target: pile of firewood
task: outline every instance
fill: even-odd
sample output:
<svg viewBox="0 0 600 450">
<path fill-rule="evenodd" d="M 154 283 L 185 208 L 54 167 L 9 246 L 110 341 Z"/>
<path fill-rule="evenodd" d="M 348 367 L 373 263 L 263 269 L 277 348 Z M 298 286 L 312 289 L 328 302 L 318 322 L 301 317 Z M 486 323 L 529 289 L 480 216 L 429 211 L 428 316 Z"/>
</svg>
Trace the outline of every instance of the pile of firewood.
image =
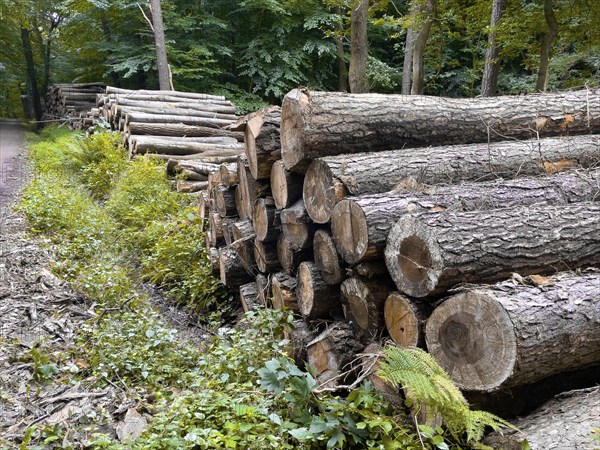
<svg viewBox="0 0 600 450">
<path fill-rule="evenodd" d="M 352 379 L 348 370 L 368 344 L 370 352 L 386 337 L 401 346 L 425 346 L 463 390 L 484 392 L 530 383 L 556 373 L 600 364 L 600 274 L 587 268 L 600 265 L 600 203 L 600 159 L 600 121 L 600 90 L 587 90 L 555 94 L 466 99 L 366 94 L 355 95 L 294 90 L 285 97 L 282 108 L 270 107 L 245 117 L 245 155 L 209 174 L 207 191 L 201 194 L 200 215 L 208 221 L 207 242 L 213 270 L 227 286 L 238 290 L 244 310 L 257 304 L 294 310 L 301 317 L 292 336 L 297 359 L 307 361 L 320 372 L 319 381 L 331 389 Z"/>
<path fill-rule="evenodd" d="M 171 174 L 182 173 L 188 175 L 187 180 L 178 182 L 178 189 L 182 192 L 191 192 L 205 189 L 208 171 L 216 168 L 209 165 L 236 160 L 243 151 L 243 133 L 226 130 L 239 119 L 235 114 L 235 106 L 222 96 L 174 91 L 129 90 L 108 86 L 103 93 L 97 96 L 97 104 L 100 114 L 112 129 L 123 133 L 123 141 L 132 158 L 138 155 L 149 153 L 155 157 L 168 162 L 168 169 Z"/>
<path fill-rule="evenodd" d="M 104 92 L 105 87 L 104 83 L 94 82 L 92 83 L 81 83 L 57 84 L 50 86 L 46 98 L 46 109 L 43 120 L 47 122 L 66 122 L 70 128 L 75 130 L 86 129 L 93 124 L 96 119 L 100 116 L 100 112 L 96 107 L 96 94 Z"/>
</svg>

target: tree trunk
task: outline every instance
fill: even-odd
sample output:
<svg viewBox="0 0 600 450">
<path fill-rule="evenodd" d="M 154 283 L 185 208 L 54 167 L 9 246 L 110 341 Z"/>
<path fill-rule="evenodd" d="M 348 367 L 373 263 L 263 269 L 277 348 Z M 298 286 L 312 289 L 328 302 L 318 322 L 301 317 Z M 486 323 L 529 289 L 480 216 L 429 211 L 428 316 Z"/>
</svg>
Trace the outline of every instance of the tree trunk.
<svg viewBox="0 0 600 450">
<path fill-rule="evenodd" d="M 600 263 L 600 202 L 555 206 L 533 206 L 482 211 L 430 214 L 402 217 L 391 229 L 385 251 L 386 265 L 399 290 L 413 297 L 423 297 L 444 292 L 452 286 L 460 283 L 489 282 L 509 277 L 516 272 L 522 275 L 554 272 L 558 270 L 570 270 Z"/>
<path fill-rule="evenodd" d="M 240 198 L 244 217 L 252 219 L 254 212 L 254 206 L 257 199 L 267 193 L 269 189 L 268 183 L 257 182 L 250 172 L 246 157 L 245 156 L 238 159 L 238 168 L 237 172 L 238 176 L 238 188 L 240 191 Z"/>
<path fill-rule="evenodd" d="M 409 213 L 421 212 L 486 210 L 542 203 L 552 205 L 560 205 L 577 202 L 599 200 L 600 184 L 600 168 L 587 173 L 583 171 L 576 173 L 559 173 L 540 178 L 520 178 L 506 181 L 474 182 L 448 186 L 416 186 L 412 189 L 399 190 L 356 197 L 348 197 L 335 205 L 331 218 L 331 227 L 334 241 L 338 252 L 347 263 L 354 264 L 364 261 L 381 259 L 390 230 L 397 220 Z"/>
<path fill-rule="evenodd" d="M 393 283 L 388 279 L 363 280 L 355 277 L 345 279 L 340 287 L 342 303 L 344 307 L 344 315 L 347 322 L 351 325 L 357 337 L 365 342 L 370 342 L 375 338 L 380 335 L 384 328 L 384 324 L 383 309 L 386 299 L 392 288 Z"/>
<path fill-rule="evenodd" d="M 548 29 L 548 30 L 543 39 L 541 47 L 540 62 L 536 85 L 536 91 L 546 91 L 551 45 L 559 30 L 559 26 L 554 13 L 553 4 L 553 0 L 544 0 L 544 13 Z"/>
<path fill-rule="evenodd" d="M 133 89 L 128 89 L 111 86 L 106 86 L 106 95 L 123 95 L 129 98 L 138 98 L 155 97 L 159 101 L 169 101 L 169 99 L 191 99 L 203 101 L 220 101 L 232 104 L 223 96 L 199 93 L 168 90 L 155 90 Z"/>
<path fill-rule="evenodd" d="M 37 83 L 37 79 L 30 36 L 30 30 L 22 26 L 20 30 L 21 34 L 21 43 L 23 48 L 27 72 L 28 83 L 31 94 L 31 98 L 35 119 L 38 123 L 39 128 L 41 124 L 39 123 L 42 119 L 43 112 Z"/>
<path fill-rule="evenodd" d="M 498 59 L 499 55 L 499 49 L 496 40 L 497 30 L 504 15 L 507 5 L 507 0 L 494 0 L 492 6 L 492 10 L 488 40 L 485 58 L 485 62 L 481 90 L 481 95 L 487 97 L 496 95 L 500 67 L 500 63 Z"/>
<path fill-rule="evenodd" d="M 597 419 L 600 415 L 600 387 L 595 386 L 590 388 L 571 391 L 560 394 L 530 414 L 510 422 L 521 431 L 506 430 L 502 433 L 495 432 L 485 438 L 483 443 L 496 448 L 522 450 L 521 442 L 525 437 L 532 449 L 574 449 L 597 448 L 598 444 L 594 442 L 591 430 L 598 427 Z"/>
<path fill-rule="evenodd" d="M 398 292 L 392 292 L 388 296 L 385 302 L 384 309 L 384 316 L 386 327 L 392 340 L 400 347 L 419 347 L 423 348 L 425 344 L 425 324 L 427 319 L 431 313 L 432 308 L 429 303 L 409 298 Z"/>
<path fill-rule="evenodd" d="M 324 319 L 330 319 L 341 311 L 339 285 L 331 285 L 325 282 L 315 264 L 312 262 L 305 261 L 299 265 L 296 292 L 299 311 L 305 320 Z"/>
<path fill-rule="evenodd" d="M 235 122 L 230 119 L 221 119 L 208 117 L 188 116 L 184 116 L 165 114 L 153 114 L 137 112 L 126 113 L 125 125 L 126 123 L 126 131 L 131 132 L 129 125 L 132 122 L 141 122 L 149 124 L 169 123 L 199 126 L 203 127 L 222 128 Z"/>
<path fill-rule="evenodd" d="M 271 106 L 250 115 L 247 121 L 245 131 L 245 152 L 248 159 L 248 164 L 252 175 L 255 179 L 260 180 L 269 179 L 273 163 L 281 158 L 280 130 L 281 114 L 281 108 L 277 106 Z"/>
<path fill-rule="evenodd" d="M 230 109 L 229 107 L 217 106 L 207 106 L 203 109 L 195 108 L 173 108 L 157 107 L 135 106 L 122 106 L 118 104 L 114 104 L 111 108 L 111 114 L 116 117 L 120 117 L 130 113 L 141 113 L 159 115 L 199 117 L 219 119 L 231 121 L 236 121 L 238 117 L 234 114 L 228 113 L 223 113 L 220 111 L 226 111 Z"/>
<path fill-rule="evenodd" d="M 337 252 L 330 232 L 324 229 L 320 229 L 315 232 L 313 240 L 313 250 L 315 263 L 323 278 L 328 284 L 336 285 L 342 282 L 345 277 L 345 268 L 343 263 Z"/>
<path fill-rule="evenodd" d="M 451 376 L 455 383 L 462 389 L 470 391 L 490 391 L 533 382 L 554 374 L 600 364 L 600 338 L 598 317 L 600 284 L 600 275 L 596 273 L 580 275 L 565 273 L 531 285 L 521 284 L 512 280 L 489 286 L 479 286 L 450 298 L 436 308 L 428 320 L 426 327 L 426 339 L 429 352 Z"/>
<path fill-rule="evenodd" d="M 404 95 L 411 95 L 412 78 L 413 56 L 415 41 L 418 35 L 418 31 L 414 25 L 408 28 L 405 42 L 404 51 L 401 94 Z"/>
<path fill-rule="evenodd" d="M 225 285 L 232 288 L 237 288 L 242 285 L 253 281 L 253 277 L 246 269 L 244 264 L 236 251 L 228 248 L 219 248 L 220 274 L 221 282 Z"/>
<path fill-rule="evenodd" d="M 315 92 L 297 88 L 286 95 L 283 101 L 281 131 L 282 156 L 286 169 L 301 173 L 305 172 L 311 160 L 318 157 L 412 147 L 470 143 L 533 138 L 556 135 L 600 133 L 600 89 L 566 92 L 465 99 L 455 99 L 439 97 L 368 94 L 359 95 L 330 92 Z"/>
<path fill-rule="evenodd" d="M 437 184 L 457 183 L 461 181 L 480 181 L 559 172 L 570 168 L 595 166 L 598 162 L 598 155 L 600 151 L 600 141 L 597 136 L 580 136 L 572 138 L 547 138 L 536 141 L 509 141 L 491 144 L 472 144 L 460 146 L 444 146 L 425 149 L 398 150 L 349 156 L 343 155 L 321 158 L 314 160 L 306 174 L 304 185 L 304 202 L 309 215 L 317 223 L 325 223 L 330 219 L 334 206 L 348 194 L 362 195 L 392 190 L 407 177 L 414 177 L 418 183 Z"/>
<path fill-rule="evenodd" d="M 296 293 L 297 283 L 296 278 L 290 276 L 284 273 L 278 273 L 273 276 L 271 283 L 272 283 L 273 308 L 281 310 L 285 308 L 293 311 L 297 309 L 297 298 Z"/>
<path fill-rule="evenodd" d="M 367 32 L 368 20 L 369 0 L 355 0 L 352 7 L 351 20 L 351 55 L 349 69 L 349 77 L 350 91 L 356 94 L 369 93 L 369 86 L 367 74 L 368 52 L 368 45 Z"/>
<path fill-rule="evenodd" d="M 278 258 L 282 267 L 283 271 L 290 275 L 294 275 L 295 274 L 300 263 L 304 261 L 310 261 L 313 257 L 313 253 L 312 248 L 298 249 L 293 249 L 291 245 L 286 241 L 285 235 L 281 234 L 278 238 L 277 243 L 277 250 Z"/>
<path fill-rule="evenodd" d="M 272 194 L 277 208 L 282 209 L 289 207 L 302 197 L 303 177 L 302 175 L 287 171 L 282 160 L 274 162 L 271 171 L 270 181 Z"/>
<path fill-rule="evenodd" d="M 412 78 L 411 95 L 422 95 L 424 88 L 424 57 L 426 46 L 432 24 L 436 11 L 436 0 L 427 0 L 418 8 L 424 11 L 420 12 L 424 15 L 418 34 L 414 42 L 414 48 L 412 54 Z"/>
<path fill-rule="evenodd" d="M 173 90 L 173 89 L 170 77 L 170 72 L 167 57 L 163 20 L 160 0 L 150 0 L 150 5 L 152 17 L 153 30 L 157 59 L 157 65 L 159 84 L 161 90 Z"/>
<path fill-rule="evenodd" d="M 231 102 L 218 100 L 208 100 L 188 99 L 179 97 L 173 98 L 179 101 L 158 101 L 139 99 L 135 97 L 123 96 L 118 96 L 112 103 L 111 107 L 135 107 L 149 109 L 165 109 L 169 110 L 188 109 L 202 111 L 210 111 L 215 113 L 236 115 L 236 108 Z"/>
</svg>

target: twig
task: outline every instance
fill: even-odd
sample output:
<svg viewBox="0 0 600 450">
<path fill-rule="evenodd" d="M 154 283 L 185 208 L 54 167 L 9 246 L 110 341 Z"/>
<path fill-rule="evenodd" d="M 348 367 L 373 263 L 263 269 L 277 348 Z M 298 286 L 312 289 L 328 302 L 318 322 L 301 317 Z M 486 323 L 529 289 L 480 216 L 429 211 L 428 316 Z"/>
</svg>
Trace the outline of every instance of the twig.
<svg viewBox="0 0 600 450">
<path fill-rule="evenodd" d="M 143 16 L 149 24 L 150 27 L 152 32 L 154 33 L 155 30 L 154 29 L 152 21 L 148 18 L 145 12 L 142 7 L 138 2 L 137 5 L 139 8 Z"/>
</svg>

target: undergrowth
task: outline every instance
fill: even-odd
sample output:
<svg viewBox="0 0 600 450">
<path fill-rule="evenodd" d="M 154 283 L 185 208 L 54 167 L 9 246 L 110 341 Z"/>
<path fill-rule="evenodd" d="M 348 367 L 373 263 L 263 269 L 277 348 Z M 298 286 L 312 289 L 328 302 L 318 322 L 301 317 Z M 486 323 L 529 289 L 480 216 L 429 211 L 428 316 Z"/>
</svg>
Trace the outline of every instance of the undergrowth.
<svg viewBox="0 0 600 450">
<path fill-rule="evenodd" d="M 203 231 L 191 202 L 172 192 L 163 165 L 147 158 L 126 162 L 125 153 L 118 145 L 119 137 L 108 133 L 94 134 L 91 139 L 52 128 L 31 140 L 30 153 L 36 176 L 27 188 L 20 209 L 27 215 L 33 232 L 39 233 L 51 242 L 57 261 L 54 269 L 92 302 L 89 317 L 78 330 L 76 343 L 66 349 L 43 356 L 34 348 L 29 356 L 39 367 L 41 382 L 91 383 L 95 387 L 122 385 L 139 409 L 152 418 L 135 442 L 120 442 L 107 424 L 114 420 L 107 411 L 95 418 L 97 424 L 84 423 L 50 427 L 39 424 L 26 430 L 20 448 L 73 448 L 148 449 L 203 449 L 226 448 L 260 449 L 331 448 L 409 449 L 479 448 L 483 427 L 508 425 L 492 416 L 458 416 L 448 403 L 458 398 L 447 383 L 437 396 L 423 397 L 416 388 L 414 401 L 432 402 L 449 426 L 430 434 L 428 428 L 417 429 L 405 411 L 389 405 L 368 382 L 344 397 L 314 393 L 317 382 L 313 373 L 299 369 L 288 356 L 288 342 L 281 337 L 293 318 L 288 312 L 258 309 L 246 315 L 240 327 L 224 328 L 216 311 L 232 305 L 230 295 L 210 273 L 203 240 Z M 205 335 L 201 345 L 193 345 L 179 337 L 177 331 L 165 323 L 138 287 L 145 280 L 161 286 L 174 300 L 195 309 L 204 319 Z M 405 356 L 392 354 L 388 374 L 391 382 L 411 384 L 410 379 L 397 374 L 395 365 Z M 88 433 L 84 442 L 75 440 L 82 429 Z M 424 391 L 441 389 L 432 381 Z M 458 404 L 462 414 L 468 409 L 465 403 Z"/>
</svg>

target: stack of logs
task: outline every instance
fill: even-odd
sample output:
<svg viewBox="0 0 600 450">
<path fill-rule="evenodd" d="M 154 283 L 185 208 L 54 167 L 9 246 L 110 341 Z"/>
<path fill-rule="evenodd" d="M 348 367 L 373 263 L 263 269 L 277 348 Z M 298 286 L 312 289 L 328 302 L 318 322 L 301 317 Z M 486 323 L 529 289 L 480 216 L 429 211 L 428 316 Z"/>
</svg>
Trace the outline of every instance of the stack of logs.
<svg viewBox="0 0 600 450">
<path fill-rule="evenodd" d="M 77 130 L 86 129 L 94 124 L 95 120 L 100 117 L 100 112 L 96 105 L 96 94 L 104 92 L 105 86 L 103 83 L 95 82 L 90 83 L 81 83 L 57 84 L 50 86 L 46 98 L 46 109 L 43 120 L 50 122 L 65 122 L 69 124 L 70 129 Z"/>
<path fill-rule="evenodd" d="M 238 290 L 245 311 L 257 304 L 294 310 L 300 318 L 292 335 L 297 361 L 307 361 L 318 370 L 324 389 L 350 382 L 357 353 L 377 351 L 382 340 L 390 338 L 398 345 L 425 347 L 465 391 L 488 392 L 533 382 L 556 373 L 600 364 L 600 273 L 589 268 L 600 265 L 600 202 L 600 148 L 600 106 L 600 90 L 470 99 L 451 99 L 417 96 L 330 93 L 295 90 L 286 95 L 282 107 L 269 107 L 244 118 L 245 155 L 209 174 L 208 190 L 201 195 L 200 215 L 208 221 L 207 242 L 213 270 L 227 286 Z"/>
<path fill-rule="evenodd" d="M 185 180 L 177 182 L 177 187 L 180 192 L 193 192 L 206 189 L 208 176 L 211 171 L 218 170 L 219 164 L 226 162 L 234 162 L 243 151 L 243 133 L 226 130 L 239 119 L 235 114 L 235 106 L 223 96 L 175 91 L 129 90 L 108 86 L 102 94 L 98 94 L 96 101 L 101 115 L 110 125 L 111 129 L 122 133 L 124 145 L 128 148 L 130 157 L 148 153 L 168 163 L 169 174 L 183 173 Z"/>
</svg>

